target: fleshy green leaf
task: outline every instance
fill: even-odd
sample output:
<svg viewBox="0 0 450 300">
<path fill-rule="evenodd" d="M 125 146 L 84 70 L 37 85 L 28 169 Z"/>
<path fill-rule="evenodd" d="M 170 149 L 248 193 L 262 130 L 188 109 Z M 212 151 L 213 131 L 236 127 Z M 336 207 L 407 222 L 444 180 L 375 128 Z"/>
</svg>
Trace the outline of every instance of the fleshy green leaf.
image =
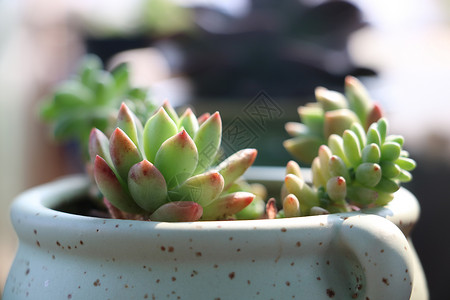
<svg viewBox="0 0 450 300">
<path fill-rule="evenodd" d="M 345 155 L 350 163 L 354 167 L 358 166 L 361 161 L 361 150 L 358 138 L 354 132 L 350 130 L 346 130 L 343 135 L 343 143 Z"/>
<path fill-rule="evenodd" d="M 218 197 L 222 191 L 224 186 L 224 180 L 220 173 L 216 172 L 208 172 L 191 177 L 178 187 L 171 191 L 170 190 L 169 196 L 171 200 L 176 201 L 192 201 L 197 203 L 204 207 L 208 205 Z"/>
<path fill-rule="evenodd" d="M 179 123 L 180 121 L 180 127 L 183 127 L 186 131 L 191 137 L 195 137 L 199 127 L 198 122 L 196 117 L 190 108 L 187 108 L 183 114 L 180 118 Z"/>
<path fill-rule="evenodd" d="M 286 218 L 287 217 L 297 217 L 301 216 L 300 204 L 298 199 L 297 198 L 294 194 L 289 194 L 284 198 L 283 203 L 283 210 Z"/>
<path fill-rule="evenodd" d="M 253 200 L 255 196 L 253 194 L 246 192 L 237 192 L 222 196 L 213 201 L 212 203 L 204 208 L 202 219 L 205 220 L 216 220 L 225 219 L 230 216 L 240 211 L 249 205 Z"/>
<path fill-rule="evenodd" d="M 146 160 L 144 160 L 131 167 L 128 177 L 128 186 L 130 193 L 137 204 L 145 210 L 149 212 L 152 212 L 165 203 L 167 199 L 167 186 L 164 177 L 160 172 L 153 164 Z"/>
<path fill-rule="evenodd" d="M 126 212 L 133 213 L 142 213 L 143 211 L 134 201 L 130 195 L 127 191 L 123 189 L 122 185 L 111 168 L 108 165 L 104 159 L 99 156 L 97 156 L 95 160 L 94 167 L 94 177 L 98 187 L 101 192 L 110 203 L 121 210 Z"/>
<path fill-rule="evenodd" d="M 158 208 L 150 217 L 150 221 L 169 222 L 192 222 L 196 221 L 200 219 L 203 213 L 203 208 L 198 204 L 194 202 L 183 201 L 181 202 L 173 202 L 167 203 Z"/>
<path fill-rule="evenodd" d="M 196 146 L 194 142 L 185 130 L 184 130 L 170 138 L 163 143 L 157 153 L 155 159 L 155 165 L 162 174 L 166 180 L 168 188 L 170 189 L 181 184 L 193 174 L 198 162 L 198 154 Z"/>
<path fill-rule="evenodd" d="M 138 149 L 131 139 L 119 128 L 116 129 L 111 136 L 110 141 L 109 148 L 111 159 L 115 168 L 122 179 L 125 181 L 127 180 L 129 171 L 132 166 L 142 160 L 142 158 Z"/>
<path fill-rule="evenodd" d="M 221 141 L 222 127 L 221 119 L 220 115 L 217 111 L 205 121 L 202 124 L 199 128 L 195 137 L 194 140 L 198 150 L 199 160 L 197 167 L 194 174 L 198 174 L 209 168 L 215 158 L 220 146 Z"/>
<path fill-rule="evenodd" d="M 369 187 L 374 187 L 380 182 L 382 175 L 381 167 L 378 164 L 374 163 L 361 163 L 357 168 L 355 173 L 355 177 L 358 182 L 364 186 Z"/>
<path fill-rule="evenodd" d="M 156 113 L 149 119 L 145 125 L 143 135 L 144 135 L 143 140 L 144 151 L 147 159 L 151 162 L 154 162 L 156 154 L 164 142 L 171 137 L 177 134 L 177 126 L 164 109 L 160 108 L 157 113 Z"/>
<path fill-rule="evenodd" d="M 332 134 L 336 134 L 341 136 L 345 130 L 350 128 L 352 124 L 359 121 L 355 113 L 347 109 L 341 109 L 337 110 L 330 111 L 325 113 L 324 126 L 324 135 L 326 139 Z"/>
<path fill-rule="evenodd" d="M 223 176 L 224 180 L 224 190 L 227 190 L 230 185 L 237 179 L 242 176 L 245 172 L 253 163 L 256 157 L 257 153 L 257 149 L 244 149 L 235 153 L 218 165 L 215 169 L 218 172 Z"/>
</svg>

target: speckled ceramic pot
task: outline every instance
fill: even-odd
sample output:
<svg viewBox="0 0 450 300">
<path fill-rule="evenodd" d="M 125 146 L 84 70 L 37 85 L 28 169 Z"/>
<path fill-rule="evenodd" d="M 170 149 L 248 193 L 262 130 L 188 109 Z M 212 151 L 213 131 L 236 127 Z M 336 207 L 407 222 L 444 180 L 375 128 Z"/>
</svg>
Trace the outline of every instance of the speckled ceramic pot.
<svg viewBox="0 0 450 300">
<path fill-rule="evenodd" d="M 415 280 L 414 251 L 398 227 L 383 217 L 367 214 L 345 214 L 272 220 L 175 223 L 164 223 L 94 218 L 60 212 L 51 208 L 86 193 L 88 186 L 87 178 L 80 176 L 74 176 L 32 189 L 18 197 L 12 206 L 11 219 L 21 242 L 5 287 L 4 300 L 23 299 L 245 299 L 409 299 Z M 407 199 L 396 199 L 391 207 L 374 212 L 395 217 L 394 206 L 401 201 L 405 207 L 417 205 L 415 198 L 404 190 L 400 193 Z M 410 226 L 410 219 L 403 219 L 403 230 Z"/>
</svg>

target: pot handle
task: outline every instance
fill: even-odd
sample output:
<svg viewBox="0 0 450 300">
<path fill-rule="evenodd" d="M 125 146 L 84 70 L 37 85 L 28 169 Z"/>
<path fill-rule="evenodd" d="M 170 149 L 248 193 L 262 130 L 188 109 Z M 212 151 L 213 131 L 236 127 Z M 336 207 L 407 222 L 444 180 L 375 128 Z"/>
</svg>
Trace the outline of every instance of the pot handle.
<svg viewBox="0 0 450 300">
<path fill-rule="evenodd" d="M 342 219 L 343 220 L 339 235 L 339 241 L 344 250 L 352 253 L 361 266 L 365 277 L 363 281 L 365 286 L 361 286 L 360 290 L 364 295 L 363 299 L 410 299 L 413 287 L 414 267 L 412 256 L 413 254 L 406 238 L 396 225 L 382 217 L 374 215 L 354 215 Z"/>
</svg>

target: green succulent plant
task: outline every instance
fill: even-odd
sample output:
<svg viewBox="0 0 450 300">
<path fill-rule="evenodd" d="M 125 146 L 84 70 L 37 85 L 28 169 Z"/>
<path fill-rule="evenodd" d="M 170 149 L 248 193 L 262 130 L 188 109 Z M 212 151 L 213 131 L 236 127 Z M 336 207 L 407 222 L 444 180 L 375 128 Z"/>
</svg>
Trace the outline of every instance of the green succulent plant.
<svg viewBox="0 0 450 300">
<path fill-rule="evenodd" d="M 226 192 L 234 183 L 253 163 L 257 154 L 256 149 L 244 149 L 234 154 L 215 167 L 211 166 L 220 147 L 222 127 L 221 119 L 218 112 L 211 115 L 202 115 L 197 119 L 192 110 L 188 108 L 180 117 L 167 101 L 146 122 L 144 126 L 126 104 L 122 104 L 117 117 L 117 127 L 108 138 L 100 129 L 93 129 L 90 134 L 89 151 L 94 167 L 94 178 L 109 207 L 124 213 L 127 217 L 133 216 L 156 221 L 186 221 L 228 219 L 250 204 L 255 196 L 251 193 L 240 191 Z"/>
<path fill-rule="evenodd" d="M 336 91 L 332 91 L 322 87 L 316 88 L 315 95 L 317 102 L 307 104 L 298 108 L 298 112 L 302 123 L 296 122 L 290 122 L 286 123 L 285 128 L 291 138 L 284 141 L 283 145 L 288 152 L 301 162 L 311 164 L 313 159 L 316 157 L 319 147 L 327 142 L 328 137 L 333 134 L 342 135 L 345 130 L 350 128 L 353 123 L 359 123 L 366 131 L 371 124 L 382 117 L 382 112 L 380 106 L 372 101 L 367 91 L 358 79 L 348 75 L 345 79 L 345 95 Z"/>
<path fill-rule="evenodd" d="M 345 130 L 341 136 L 333 134 L 328 137 L 328 145 L 321 145 L 318 151 L 318 155 L 312 162 L 312 187 L 306 183 L 296 162 L 290 160 L 286 169 L 285 185 L 283 193 L 283 214 L 288 217 L 333 212 L 345 212 L 355 209 L 385 205 L 392 200 L 395 192 L 399 189 L 402 182 L 409 182 L 412 178 L 411 171 L 415 168 L 416 164 L 402 148 L 404 143 L 403 137 L 398 135 L 387 135 L 389 125 L 384 117 L 371 124 L 366 132 L 358 122 L 353 123 L 350 128 Z"/>
<path fill-rule="evenodd" d="M 80 143 L 86 158 L 88 157 L 87 151 L 88 147 L 87 143 L 90 132 L 93 127 L 99 128 L 103 131 L 111 131 L 110 125 L 115 123 L 114 119 L 120 104 L 124 101 L 141 118 L 147 116 L 158 107 L 150 101 L 146 90 L 131 87 L 129 81 L 129 71 L 127 65 L 122 64 L 110 72 L 103 69 L 103 64 L 97 56 L 91 54 L 86 56 L 82 59 L 77 73 L 71 78 L 61 83 L 55 90 L 50 99 L 43 103 L 40 112 L 41 117 L 53 126 L 53 134 L 56 139 L 61 141 L 74 140 Z"/>
</svg>

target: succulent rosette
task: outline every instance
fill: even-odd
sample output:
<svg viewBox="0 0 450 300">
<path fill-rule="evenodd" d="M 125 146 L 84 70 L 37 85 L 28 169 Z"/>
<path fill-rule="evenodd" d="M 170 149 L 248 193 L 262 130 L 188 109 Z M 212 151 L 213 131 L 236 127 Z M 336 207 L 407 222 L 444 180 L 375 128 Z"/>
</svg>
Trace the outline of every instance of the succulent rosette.
<svg viewBox="0 0 450 300">
<path fill-rule="evenodd" d="M 372 101 L 367 91 L 358 79 L 348 75 L 345 80 L 345 95 L 336 91 L 329 90 L 323 87 L 317 87 L 315 91 L 315 95 L 317 102 L 298 107 L 298 113 L 302 122 L 288 122 L 285 126 L 287 133 L 293 137 L 283 142 L 283 144 L 287 151 L 297 159 L 302 162 L 310 164 L 315 157 L 320 146 L 326 143 L 329 136 L 333 134 L 342 135 L 345 130 L 350 128 L 353 123 L 359 123 L 366 131 L 371 124 L 382 117 L 382 112 L 380 106 L 376 103 Z"/>
<path fill-rule="evenodd" d="M 416 163 L 403 148 L 404 140 L 402 136 L 396 135 L 387 135 L 389 125 L 384 117 L 371 124 L 367 131 L 358 123 L 353 123 L 349 129 L 345 130 L 341 136 L 333 134 L 328 137 L 328 145 L 320 146 L 317 157 L 312 162 L 312 186 L 308 185 L 303 178 L 298 164 L 293 161 L 289 162 L 286 169 L 285 185 L 283 193 L 283 216 L 295 216 L 349 211 L 356 208 L 362 208 L 385 205 L 392 200 L 401 183 L 410 181 L 412 177 L 410 172 L 415 168 Z"/>
<path fill-rule="evenodd" d="M 90 136 L 89 151 L 94 167 L 94 178 L 108 205 L 125 214 L 130 214 L 155 221 L 184 221 L 228 219 L 251 203 L 254 197 L 251 193 L 239 191 L 226 192 L 254 161 L 258 152 L 254 149 L 244 149 L 234 154 L 215 167 L 211 166 L 220 147 L 222 127 L 221 119 L 218 112 L 211 115 L 205 114 L 197 118 L 191 109 L 187 109 L 180 117 L 166 101 L 146 122 L 144 126 L 129 108 L 124 103 L 120 108 L 117 119 L 117 127 L 109 138 L 98 129 L 93 129 Z"/>
<path fill-rule="evenodd" d="M 102 61 L 96 56 L 91 54 L 84 56 L 76 74 L 56 87 L 51 97 L 42 105 L 40 113 L 43 119 L 52 124 L 54 137 L 58 140 L 74 140 L 81 143 L 83 149 L 88 149 L 87 142 L 91 129 L 95 127 L 107 132 L 111 131 L 110 124 L 115 124 L 114 119 L 123 98 L 127 104 L 142 120 L 142 116 L 147 116 L 157 108 L 151 101 L 146 90 L 131 87 L 129 80 L 130 75 L 127 65 L 123 64 L 111 71 L 104 70 Z"/>
</svg>

